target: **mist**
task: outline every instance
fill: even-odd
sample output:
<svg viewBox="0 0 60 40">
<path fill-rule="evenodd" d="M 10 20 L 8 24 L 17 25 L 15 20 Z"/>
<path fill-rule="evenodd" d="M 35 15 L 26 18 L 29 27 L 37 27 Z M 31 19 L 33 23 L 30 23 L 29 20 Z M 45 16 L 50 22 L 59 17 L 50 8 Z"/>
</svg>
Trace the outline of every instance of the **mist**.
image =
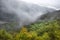
<svg viewBox="0 0 60 40">
<path fill-rule="evenodd" d="M 27 3 L 23 1 L 13 0 L 0 0 L 0 21 L 3 21 L 8 23 L 13 21 L 17 21 L 18 24 L 20 24 L 16 27 L 13 28 L 17 29 L 25 25 L 28 25 L 37 21 L 38 17 L 39 19 L 40 17 L 48 12 L 52 12 L 56 10 L 56 9 L 49 8 L 42 6 L 36 5 L 38 4 L 33 4 Z"/>
<path fill-rule="evenodd" d="M 33 3 L 38 5 L 47 7 L 55 9 L 60 10 L 60 0 L 21 0 L 26 2 L 29 3 Z"/>
</svg>

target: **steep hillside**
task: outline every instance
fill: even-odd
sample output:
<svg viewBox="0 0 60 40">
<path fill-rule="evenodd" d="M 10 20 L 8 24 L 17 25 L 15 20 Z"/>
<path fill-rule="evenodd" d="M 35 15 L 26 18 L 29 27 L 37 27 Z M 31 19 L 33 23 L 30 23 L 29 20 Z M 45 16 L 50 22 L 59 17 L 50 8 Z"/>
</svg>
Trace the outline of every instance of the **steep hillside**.
<svg viewBox="0 0 60 40">
<path fill-rule="evenodd" d="M 56 10 L 58 11 L 50 12 L 49 12 L 43 15 L 39 18 L 37 19 L 39 20 L 48 21 L 58 19 L 60 19 L 60 10 Z"/>
<path fill-rule="evenodd" d="M 0 40 L 60 40 L 60 19 L 56 19 L 58 20 L 54 20 L 46 22 L 41 22 L 29 25 L 28 27 L 24 27 L 18 31 L 16 32 L 12 31 L 8 31 L 8 32 L 4 30 L 0 30 Z"/>
<path fill-rule="evenodd" d="M 5 21 L 7 24 L 13 23 L 11 24 L 16 23 L 17 24 L 17 28 L 16 26 L 12 28 L 16 30 L 17 29 L 18 29 L 24 25 L 28 25 L 35 22 L 36 21 L 38 21 L 36 20 L 42 16 L 40 15 L 42 15 L 48 12 L 48 11 L 51 12 L 55 11 L 55 9 L 48 8 L 46 7 L 40 6 L 36 4 L 32 4 L 23 2 L 24 1 L 11 0 L 0 0 L 0 18 L 1 24 L 2 22 L 4 25 Z M 11 26 L 7 27 L 10 28 L 10 27 Z M 4 28 L 6 28 L 5 26 Z"/>
</svg>

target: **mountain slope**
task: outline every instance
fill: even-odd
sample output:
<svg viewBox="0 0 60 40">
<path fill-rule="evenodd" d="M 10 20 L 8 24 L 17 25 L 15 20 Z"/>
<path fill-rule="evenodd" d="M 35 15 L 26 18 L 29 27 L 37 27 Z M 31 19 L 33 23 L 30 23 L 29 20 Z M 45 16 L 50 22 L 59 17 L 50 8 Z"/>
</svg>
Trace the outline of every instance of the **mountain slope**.
<svg viewBox="0 0 60 40">
<path fill-rule="evenodd" d="M 10 23 L 11 22 L 15 22 L 19 25 L 17 27 L 15 26 L 14 28 L 15 30 L 18 29 L 24 25 L 28 25 L 35 22 L 36 20 L 37 22 L 37 19 L 41 17 L 41 16 L 49 11 L 50 12 L 52 12 L 56 10 L 54 9 L 53 9 L 41 6 L 35 4 L 31 4 L 23 2 L 24 1 L 11 0 L 0 0 L 0 21 L 4 21 Z M 14 25 L 15 25 L 15 24 L 14 23 Z"/>
<path fill-rule="evenodd" d="M 58 11 L 50 12 L 49 12 L 45 14 L 40 17 L 41 20 L 47 20 L 45 21 L 53 20 L 60 19 L 60 10 L 56 10 Z"/>
<path fill-rule="evenodd" d="M 22 19 L 23 16 L 24 19 L 23 20 L 27 19 L 35 21 L 32 19 L 35 19 L 39 16 L 49 11 L 50 12 L 55 10 L 53 9 L 44 7 L 34 4 L 29 4 L 21 1 L 19 2 L 16 0 L 0 0 L 0 7 L 1 5 L 0 10 L 0 20 L 9 21 L 12 19 L 14 19 L 14 16 L 18 15 L 19 19 Z M 6 19 L 8 20 L 3 20 Z M 7 16 L 8 15 L 10 16 Z"/>
</svg>

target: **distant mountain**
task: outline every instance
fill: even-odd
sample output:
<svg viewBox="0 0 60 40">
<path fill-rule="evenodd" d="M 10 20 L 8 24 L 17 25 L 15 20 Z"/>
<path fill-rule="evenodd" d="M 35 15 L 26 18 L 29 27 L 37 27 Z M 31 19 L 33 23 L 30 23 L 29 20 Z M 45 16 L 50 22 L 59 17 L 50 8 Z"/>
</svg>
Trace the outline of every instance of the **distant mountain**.
<svg viewBox="0 0 60 40">
<path fill-rule="evenodd" d="M 49 12 L 43 15 L 39 18 L 39 20 L 50 21 L 48 20 L 53 20 L 60 19 L 60 10 L 56 10 L 58 11 L 50 12 Z"/>
</svg>

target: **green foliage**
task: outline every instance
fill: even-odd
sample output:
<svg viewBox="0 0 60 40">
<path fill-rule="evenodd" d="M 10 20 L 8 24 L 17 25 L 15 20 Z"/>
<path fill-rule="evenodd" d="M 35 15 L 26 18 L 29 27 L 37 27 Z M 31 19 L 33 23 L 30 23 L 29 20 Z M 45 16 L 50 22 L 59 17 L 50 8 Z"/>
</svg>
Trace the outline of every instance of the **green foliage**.
<svg viewBox="0 0 60 40">
<path fill-rule="evenodd" d="M 0 30 L 0 40 L 12 40 L 13 36 L 12 38 L 12 35 L 7 32 L 3 30 Z"/>
<path fill-rule="evenodd" d="M 18 32 L 8 32 L 4 30 L 0 30 L 0 40 L 60 40 L 60 20 L 55 20 L 51 21 L 45 22 L 40 22 L 33 24 L 29 25 L 28 27 L 24 27 Z"/>
</svg>

